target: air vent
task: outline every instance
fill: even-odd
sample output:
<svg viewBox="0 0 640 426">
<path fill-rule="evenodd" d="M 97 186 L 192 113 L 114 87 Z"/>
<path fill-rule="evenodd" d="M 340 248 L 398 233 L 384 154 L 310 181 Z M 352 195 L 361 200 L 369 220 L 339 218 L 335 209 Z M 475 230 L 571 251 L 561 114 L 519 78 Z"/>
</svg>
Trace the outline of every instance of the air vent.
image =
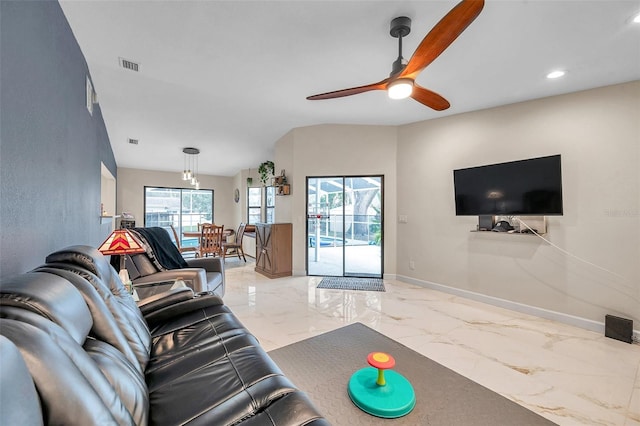
<svg viewBox="0 0 640 426">
<path fill-rule="evenodd" d="M 137 72 L 139 71 L 139 64 L 125 59 L 120 57 L 119 60 L 120 66 L 126 69 L 131 70 Z"/>
<path fill-rule="evenodd" d="M 134 139 L 129 138 L 128 141 L 129 144 L 138 145 L 139 141 L 140 140 Z"/>
</svg>

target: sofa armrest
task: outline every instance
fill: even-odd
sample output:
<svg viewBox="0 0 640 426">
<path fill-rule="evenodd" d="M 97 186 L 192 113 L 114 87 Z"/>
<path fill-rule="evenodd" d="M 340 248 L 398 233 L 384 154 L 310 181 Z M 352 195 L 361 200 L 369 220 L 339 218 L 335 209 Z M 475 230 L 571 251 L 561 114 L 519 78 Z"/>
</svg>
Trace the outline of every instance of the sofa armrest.
<svg viewBox="0 0 640 426">
<path fill-rule="evenodd" d="M 203 268 L 207 272 L 220 272 L 224 275 L 224 263 L 222 262 L 222 258 L 218 257 L 200 257 L 202 258 L 185 259 L 190 268 Z"/>
<path fill-rule="evenodd" d="M 222 258 L 218 257 L 205 257 L 203 258 L 186 259 L 187 264 L 191 267 L 202 268 L 208 273 L 219 273 L 221 277 L 221 282 L 217 290 L 220 295 L 224 295 L 225 290 L 225 278 L 224 263 Z M 216 288 L 211 288 L 205 287 L 202 291 L 216 290 Z M 209 284 L 207 278 L 207 285 Z"/>
<path fill-rule="evenodd" d="M 158 303 L 158 308 L 152 311 L 147 312 L 144 316 L 145 319 L 150 328 L 157 324 L 163 323 L 182 314 L 202 309 L 211 306 L 224 304 L 220 297 L 210 292 L 203 292 L 205 293 L 200 293 L 186 300 L 178 301 L 174 303 L 166 304 L 162 306 Z"/>
<path fill-rule="evenodd" d="M 195 292 L 200 292 L 208 290 L 206 272 L 203 268 L 196 267 L 188 268 L 168 270 L 155 273 L 134 279 L 132 282 L 135 288 L 142 284 L 164 284 L 175 280 L 181 278 L 185 283 L 189 287 Z"/>
<path fill-rule="evenodd" d="M 141 300 L 138 302 L 138 306 L 143 316 L 144 316 L 170 305 L 192 299 L 194 296 L 194 291 L 186 287 L 181 287 L 164 292 Z"/>
</svg>

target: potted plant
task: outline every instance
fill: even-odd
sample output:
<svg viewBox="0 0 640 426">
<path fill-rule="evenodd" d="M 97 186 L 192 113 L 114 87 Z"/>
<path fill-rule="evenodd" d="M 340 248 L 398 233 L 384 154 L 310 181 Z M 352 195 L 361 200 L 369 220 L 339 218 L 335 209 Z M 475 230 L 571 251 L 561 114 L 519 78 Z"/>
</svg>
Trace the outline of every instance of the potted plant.
<svg viewBox="0 0 640 426">
<path fill-rule="evenodd" d="M 251 169 L 249 169 L 249 171 L 248 175 L 250 175 L 246 178 L 247 186 L 249 187 L 251 186 L 253 182 L 253 178 L 251 176 Z"/>
<path fill-rule="evenodd" d="M 268 180 L 272 175 L 273 177 L 275 166 L 274 168 L 274 163 L 271 161 L 266 161 L 262 163 L 261 163 L 258 169 L 259 175 L 260 173 L 260 179 L 264 186 L 265 185 L 266 185 Z"/>
</svg>

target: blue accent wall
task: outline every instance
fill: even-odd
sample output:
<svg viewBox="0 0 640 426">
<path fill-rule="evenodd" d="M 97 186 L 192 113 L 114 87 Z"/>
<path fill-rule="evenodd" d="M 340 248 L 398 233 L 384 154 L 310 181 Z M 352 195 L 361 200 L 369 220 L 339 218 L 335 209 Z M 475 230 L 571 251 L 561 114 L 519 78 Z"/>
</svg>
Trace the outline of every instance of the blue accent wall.
<svg viewBox="0 0 640 426">
<path fill-rule="evenodd" d="M 0 6 L 0 277 L 25 272 L 43 263 L 47 255 L 53 251 L 74 244 L 99 245 L 109 233 L 111 224 L 100 224 L 101 161 L 116 177 L 116 163 L 99 106 L 95 105 L 91 116 L 85 105 L 85 86 L 88 67 L 69 25 L 57 1 L 2 1 Z"/>
</svg>

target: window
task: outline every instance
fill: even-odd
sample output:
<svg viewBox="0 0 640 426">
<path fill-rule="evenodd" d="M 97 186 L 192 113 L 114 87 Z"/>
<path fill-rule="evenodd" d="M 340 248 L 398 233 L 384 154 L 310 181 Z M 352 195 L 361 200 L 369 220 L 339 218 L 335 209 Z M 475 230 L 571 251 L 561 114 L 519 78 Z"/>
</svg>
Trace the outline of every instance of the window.
<svg viewBox="0 0 640 426">
<path fill-rule="evenodd" d="M 276 187 L 271 186 L 265 188 L 266 196 L 266 223 L 275 223 L 275 203 Z"/>
<path fill-rule="evenodd" d="M 249 187 L 247 194 L 248 217 L 247 224 L 253 224 L 261 222 L 273 223 L 275 218 L 275 205 L 276 187 L 265 187 L 264 189 L 259 187 Z"/>
<path fill-rule="evenodd" d="M 145 219 L 144 226 L 149 227 L 156 226 L 166 228 L 173 240 L 173 234 L 170 229 L 170 225 L 174 226 L 179 236 L 186 231 L 197 231 L 199 223 L 213 223 L 213 190 L 203 190 L 155 187 L 145 187 Z M 181 246 L 197 245 L 197 239 L 189 239 L 181 238 Z"/>
<path fill-rule="evenodd" d="M 261 188 L 249 187 L 247 194 L 248 200 L 247 204 L 248 208 L 248 224 L 254 224 L 262 221 L 262 192 Z"/>
</svg>

